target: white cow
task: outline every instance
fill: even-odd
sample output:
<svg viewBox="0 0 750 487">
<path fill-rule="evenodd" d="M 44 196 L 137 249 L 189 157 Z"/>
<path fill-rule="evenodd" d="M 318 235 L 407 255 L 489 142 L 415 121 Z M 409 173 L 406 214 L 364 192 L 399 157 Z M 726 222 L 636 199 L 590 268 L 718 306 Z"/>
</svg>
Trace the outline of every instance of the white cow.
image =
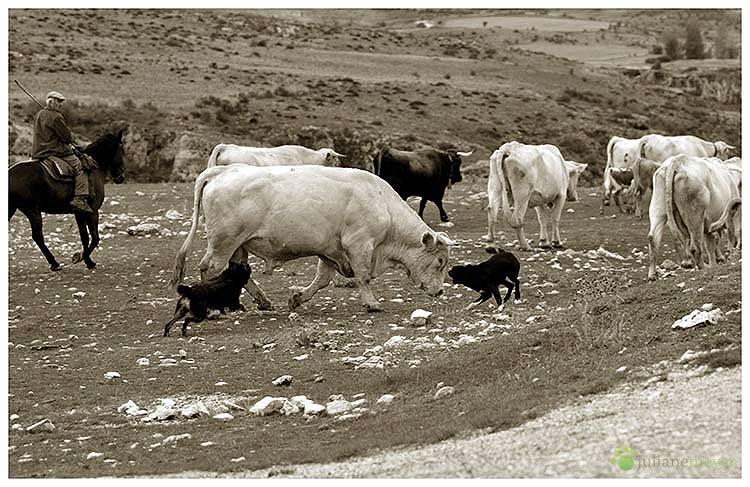
<svg viewBox="0 0 750 487">
<path fill-rule="evenodd" d="M 652 190 L 653 182 L 653 175 L 657 169 L 661 166 L 661 162 L 657 162 L 642 158 L 640 158 L 632 165 L 632 173 L 633 177 L 630 186 L 626 192 L 626 195 L 634 199 L 635 205 L 635 215 L 638 220 L 642 219 L 642 204 L 644 196 L 648 190 Z"/>
<path fill-rule="evenodd" d="M 336 272 L 357 280 L 362 302 L 371 312 L 383 309 L 370 290 L 370 281 L 391 267 L 402 268 L 417 286 L 431 296 L 441 295 L 448 268 L 449 247 L 454 244 L 445 233 L 432 231 L 385 181 L 369 172 L 356 169 L 315 166 L 257 167 L 236 164 L 205 169 L 195 181 L 194 208 L 190 232 L 176 257 L 172 285 L 178 284 L 184 276 L 185 255 L 195 235 L 201 206 L 205 216 L 208 248 L 200 264 L 201 274 L 210 277 L 222 271 L 230 261 L 246 260 L 248 252 L 264 260 L 269 274 L 276 264 L 307 256 L 319 256 L 317 275 L 308 286 L 291 296 L 288 303 L 291 310 L 310 299 L 317 291 L 330 283 Z M 256 301 L 264 302 L 265 296 L 254 296 Z"/>
<path fill-rule="evenodd" d="M 620 192 L 625 188 L 615 180 L 610 173 L 611 168 L 626 168 L 630 169 L 638 157 L 638 144 L 640 139 L 628 139 L 617 136 L 613 136 L 609 141 L 607 145 L 607 160 L 603 174 L 603 185 L 602 202 L 600 208 L 600 214 L 604 213 L 604 206 L 609 206 L 611 197 L 614 195 L 615 202 L 622 213 L 624 212 L 619 200 Z"/>
<path fill-rule="evenodd" d="M 730 151 L 736 148 L 722 141 L 710 142 L 691 135 L 671 136 L 665 136 L 658 134 L 650 134 L 642 137 L 639 142 L 637 154 L 641 157 L 657 162 L 661 162 L 672 156 L 683 154 L 690 156 L 703 157 L 716 157 L 722 160 L 727 159 Z"/>
<path fill-rule="evenodd" d="M 230 144 L 218 144 L 214 148 L 208 160 L 207 167 L 240 163 L 259 167 L 272 166 L 307 165 L 340 166 L 339 158 L 347 157 L 329 148 L 314 150 L 298 145 L 285 145 L 267 148 L 259 147 L 247 147 Z"/>
<path fill-rule="evenodd" d="M 494 241 L 494 224 L 501 206 L 504 217 L 511 227 L 516 229 L 520 250 L 531 250 L 524 233 L 523 222 L 527 209 L 533 207 L 536 211 L 540 227 L 539 246 L 548 247 L 547 222 L 552 219 L 552 247 L 561 247 L 559 224 L 565 201 L 578 201 L 577 184 L 579 176 L 588 165 L 571 161 L 565 161 L 558 148 L 552 145 L 527 145 L 514 141 L 502 145 L 490 158 L 490 173 L 488 183 L 488 233 L 484 240 Z M 511 216 L 508 194 L 509 190 L 513 198 L 514 209 Z"/>
<path fill-rule="evenodd" d="M 720 218 L 709 227 L 708 232 L 711 233 L 727 231 L 729 248 L 741 247 L 741 198 L 737 197 L 728 202 Z"/>
<path fill-rule="evenodd" d="M 696 266 L 702 268 L 705 261 L 713 265 L 719 255 L 716 239 L 707 231 L 711 224 L 719 220 L 729 201 L 739 196 L 739 185 L 741 181 L 741 171 L 729 167 L 717 158 L 710 157 L 706 158 L 689 156 L 682 154 L 667 159 L 655 172 L 653 178 L 653 192 L 649 211 L 650 229 L 648 236 L 649 256 L 648 280 L 655 280 L 656 263 L 664 226 L 668 225 L 675 241 L 675 247 L 684 267 Z"/>
</svg>

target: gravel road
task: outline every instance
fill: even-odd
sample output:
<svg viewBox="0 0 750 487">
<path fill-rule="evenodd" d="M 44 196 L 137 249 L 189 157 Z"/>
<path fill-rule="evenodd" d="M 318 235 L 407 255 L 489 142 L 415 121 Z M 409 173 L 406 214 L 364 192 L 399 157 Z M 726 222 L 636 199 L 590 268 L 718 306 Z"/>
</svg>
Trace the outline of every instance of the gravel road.
<svg viewBox="0 0 750 487">
<path fill-rule="evenodd" d="M 307 464 L 220 475 L 208 472 L 184 472 L 176 476 L 187 478 L 259 478 L 268 477 L 321 478 L 368 478 L 377 477 L 400 478 L 429 477 L 435 478 L 554 477 L 610 477 L 633 478 L 662 477 L 741 477 L 741 366 L 700 376 L 684 370 L 669 374 L 669 380 L 649 384 L 628 383 L 611 392 L 588 397 L 586 401 L 560 408 L 515 428 L 495 433 L 461 439 L 453 439 L 429 446 L 388 451 L 331 464 Z M 624 445 L 635 450 L 633 466 L 626 472 L 610 463 L 614 450 Z"/>
</svg>

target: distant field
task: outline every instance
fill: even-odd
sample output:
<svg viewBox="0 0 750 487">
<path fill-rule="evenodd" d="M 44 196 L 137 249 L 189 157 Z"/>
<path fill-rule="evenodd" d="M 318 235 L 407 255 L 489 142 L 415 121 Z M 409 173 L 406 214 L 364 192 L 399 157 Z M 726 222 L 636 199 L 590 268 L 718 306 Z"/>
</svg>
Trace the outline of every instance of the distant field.
<svg viewBox="0 0 750 487">
<path fill-rule="evenodd" d="M 608 28 L 609 22 L 592 21 L 576 19 L 552 18 L 531 16 L 527 17 L 521 16 L 483 16 L 479 17 L 469 17 L 444 20 L 443 25 L 447 27 L 466 28 L 499 27 L 507 29 L 516 29 L 521 30 L 534 29 L 540 31 L 553 32 L 567 32 L 594 31 Z"/>
<path fill-rule="evenodd" d="M 646 66 L 645 59 L 651 56 L 646 49 L 629 46 L 613 44 L 591 45 L 573 45 L 548 42 L 533 42 L 516 46 L 524 50 L 543 52 L 550 55 L 591 64 L 606 65 L 613 65 Z"/>
</svg>

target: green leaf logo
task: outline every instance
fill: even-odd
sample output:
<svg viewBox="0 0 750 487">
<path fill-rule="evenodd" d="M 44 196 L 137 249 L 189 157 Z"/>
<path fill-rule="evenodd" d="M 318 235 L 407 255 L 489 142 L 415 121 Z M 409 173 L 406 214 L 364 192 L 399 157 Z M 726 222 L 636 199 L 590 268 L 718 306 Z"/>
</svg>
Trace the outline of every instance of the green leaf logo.
<svg viewBox="0 0 750 487">
<path fill-rule="evenodd" d="M 626 445 L 619 448 L 614 450 L 612 458 L 610 458 L 610 463 L 617 466 L 624 471 L 628 471 L 632 469 L 634 465 L 635 461 L 634 459 L 636 452 L 635 450 L 630 448 Z"/>
</svg>

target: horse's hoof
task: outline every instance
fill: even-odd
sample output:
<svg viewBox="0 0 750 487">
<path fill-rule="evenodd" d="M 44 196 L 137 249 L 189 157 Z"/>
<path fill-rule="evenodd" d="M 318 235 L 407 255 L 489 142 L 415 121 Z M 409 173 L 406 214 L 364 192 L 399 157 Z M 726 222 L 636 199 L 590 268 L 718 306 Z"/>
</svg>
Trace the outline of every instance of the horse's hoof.
<svg viewBox="0 0 750 487">
<path fill-rule="evenodd" d="M 289 298 L 288 305 L 289 310 L 293 310 L 299 307 L 302 303 L 301 293 L 297 292 L 296 292 Z"/>
<path fill-rule="evenodd" d="M 71 260 L 73 264 L 76 264 L 82 261 L 83 260 L 81 252 L 77 252 L 72 256 Z"/>
<path fill-rule="evenodd" d="M 57 271 L 61 270 L 61 266 L 58 264 L 56 263 L 50 266 L 50 268 L 51 270 L 56 272 Z"/>
</svg>

